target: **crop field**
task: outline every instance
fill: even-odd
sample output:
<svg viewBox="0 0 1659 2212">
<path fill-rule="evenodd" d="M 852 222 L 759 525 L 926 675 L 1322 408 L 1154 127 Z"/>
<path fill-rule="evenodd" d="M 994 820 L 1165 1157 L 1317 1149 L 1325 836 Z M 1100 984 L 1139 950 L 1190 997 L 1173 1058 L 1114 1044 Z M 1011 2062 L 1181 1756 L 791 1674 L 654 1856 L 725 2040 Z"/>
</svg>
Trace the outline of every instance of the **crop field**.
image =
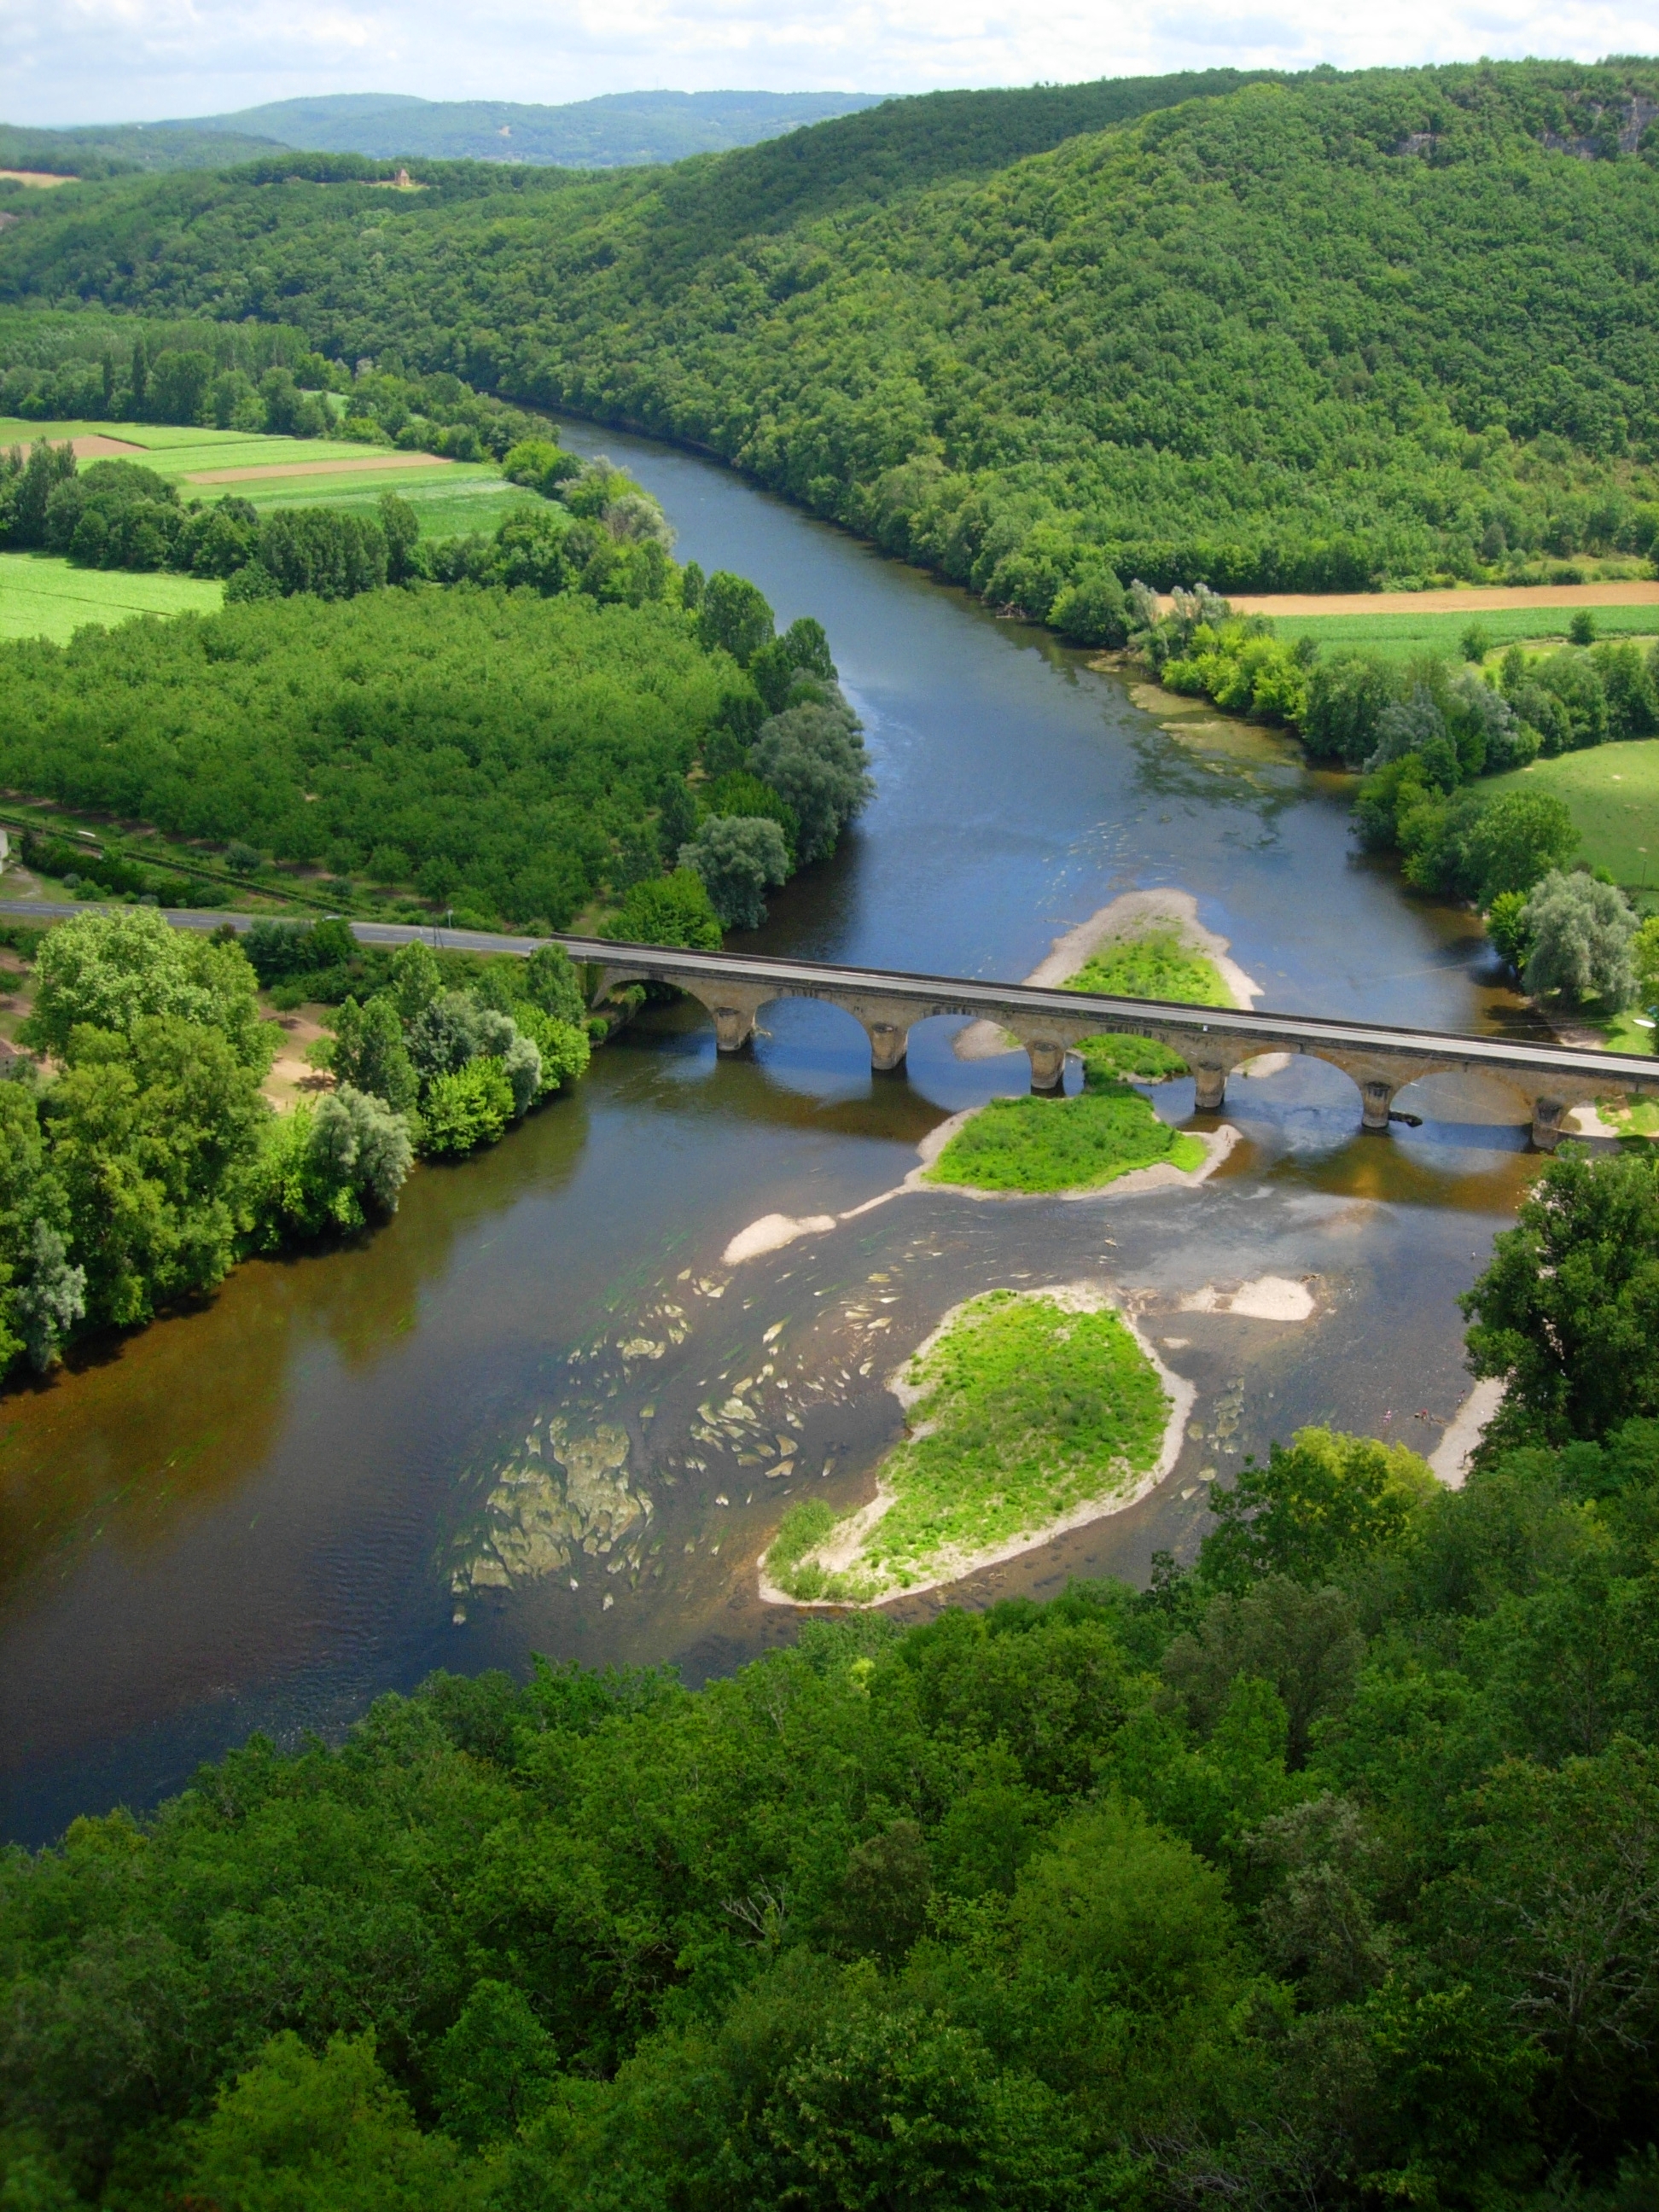
<svg viewBox="0 0 1659 2212">
<path fill-rule="evenodd" d="M 42 437 L 53 441 L 94 439 L 134 448 L 130 453 L 102 457 L 132 459 L 179 485 L 181 497 L 210 501 L 231 492 L 264 510 L 302 504 L 371 507 L 386 489 L 394 489 L 417 507 L 425 536 L 446 536 L 473 529 L 491 529 L 517 494 L 489 463 L 465 463 L 349 443 L 167 425 L 78 422 L 37 422 L 0 417 L 0 447 L 28 444 Z"/>
<path fill-rule="evenodd" d="M 1341 613 L 1327 617 L 1289 616 L 1274 619 L 1274 634 L 1290 639 L 1310 636 L 1326 655 L 1342 649 L 1360 649 L 1401 659 L 1425 656 L 1456 659 L 1470 623 L 1478 623 L 1496 650 L 1515 642 L 1541 643 L 1565 641 L 1575 607 L 1536 607 L 1486 611 L 1473 605 L 1466 613 L 1382 611 L 1373 614 Z M 1597 638 L 1659 636 L 1659 604 L 1621 605 L 1591 607 Z"/>
<path fill-rule="evenodd" d="M 1481 784 L 1494 795 L 1521 786 L 1547 790 L 1567 804 L 1582 838 L 1581 856 L 1596 866 L 1606 866 L 1620 884 L 1633 891 L 1659 890 L 1659 738 L 1608 744 L 1535 762 L 1530 767 Z"/>
<path fill-rule="evenodd" d="M 185 611 L 215 611 L 222 602 L 222 583 L 162 573 L 98 570 L 75 567 L 60 557 L 31 553 L 0 553 L 0 639 L 42 637 L 65 643 L 76 629 L 91 623 L 111 628 L 137 615 L 168 616 Z"/>
</svg>

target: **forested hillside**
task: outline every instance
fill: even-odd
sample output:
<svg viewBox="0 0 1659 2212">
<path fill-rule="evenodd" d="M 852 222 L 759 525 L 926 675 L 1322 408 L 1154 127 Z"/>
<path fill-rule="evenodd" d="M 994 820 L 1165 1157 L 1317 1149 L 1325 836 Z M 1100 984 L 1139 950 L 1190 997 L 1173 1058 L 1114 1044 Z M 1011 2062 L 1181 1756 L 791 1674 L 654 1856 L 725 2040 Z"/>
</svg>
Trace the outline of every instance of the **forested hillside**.
<svg viewBox="0 0 1659 2212">
<path fill-rule="evenodd" d="M 1106 563 L 1157 584 L 1355 586 L 1376 579 L 1500 572 L 1522 556 L 1648 552 L 1659 517 L 1659 64 L 1496 64 L 1235 86 L 1079 87 L 897 102 L 725 157 L 611 179 L 460 167 L 422 169 L 419 194 L 376 190 L 366 164 L 312 157 L 224 175 L 112 182 L 27 211 L 0 240 L 0 297 L 15 302 L 91 299 L 148 313 L 279 316 L 339 360 L 395 351 L 409 367 L 445 368 L 508 398 L 635 423 L 710 446 L 768 483 L 1004 602 L 1046 617 L 1062 588 Z"/>
<path fill-rule="evenodd" d="M 389 2212 L 845 2212 L 926 2206 L 1000 2212 L 1186 2212 L 1208 2203 L 1646 2212 L 1656 2188 L 1652 2052 L 1659 2036 L 1658 1444 L 1652 1347 L 1617 1367 L 1598 1353 L 1646 1311 L 1659 1215 L 1651 1159 L 1566 1152 L 1473 1294 L 1476 1364 L 1511 1376 L 1508 1441 L 1455 1493 L 1404 1448 L 1308 1430 L 1224 1492 L 1195 1570 L 1164 1569 L 1147 1594 L 1106 1583 L 897 1631 L 868 1615 L 806 1625 L 799 1644 L 692 1693 L 663 1671 L 437 1677 L 413 1698 L 383 1698 L 338 1751 L 251 1741 L 143 1822 L 78 1820 L 57 1850 L 0 1859 L 0 2143 L 11 2205 Z"/>
</svg>

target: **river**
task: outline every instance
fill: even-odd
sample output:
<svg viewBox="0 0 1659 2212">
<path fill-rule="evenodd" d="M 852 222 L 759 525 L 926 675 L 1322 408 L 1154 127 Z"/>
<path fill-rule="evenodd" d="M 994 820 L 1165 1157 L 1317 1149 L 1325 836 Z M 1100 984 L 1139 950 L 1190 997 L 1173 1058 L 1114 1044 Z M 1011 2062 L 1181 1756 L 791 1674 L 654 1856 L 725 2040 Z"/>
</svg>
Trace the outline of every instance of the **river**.
<svg viewBox="0 0 1659 2212">
<path fill-rule="evenodd" d="M 38 1842 L 82 1811 L 150 1803 L 248 1732 L 337 1734 L 373 1696 L 441 1667 L 526 1668 L 533 1652 L 599 1663 L 678 1662 L 693 1681 L 793 1632 L 793 1615 L 757 1601 L 754 1560 L 791 1494 L 856 1499 L 899 1421 L 881 1377 L 961 1297 L 994 1283 L 1102 1279 L 1117 1286 L 1200 1395 L 1176 1473 L 1142 1504 L 978 1578 L 963 1598 L 1054 1590 L 1073 1573 L 1145 1574 L 1155 1550 L 1196 1541 L 1206 1476 L 1313 1419 L 1432 1446 L 1465 1391 L 1456 1304 L 1514 1206 L 1527 1158 L 1502 1106 L 1439 1081 L 1412 1092 L 1423 1127 L 1364 1138 L 1347 1079 L 1314 1060 L 1231 1086 L 1227 1112 L 1244 1139 L 1207 1186 L 1110 1201 L 989 1203 L 912 1194 L 736 1268 L 720 1261 L 733 1233 L 762 1214 L 837 1216 L 896 1186 L 944 1115 L 1025 1083 L 1024 1060 L 959 1062 L 948 1019 L 918 1029 L 900 1075 L 872 1076 L 864 1033 L 833 1008 L 789 1000 L 767 1011 L 752 1055 L 717 1063 L 709 1024 L 689 1004 L 652 1010 L 597 1057 L 588 1079 L 476 1161 L 416 1175 L 392 1224 L 352 1249 L 242 1267 L 217 1297 L 0 1404 L 0 1832 Z M 816 614 L 866 726 L 878 793 L 839 856 L 789 885 L 751 944 L 811 957 L 1000 979 L 1023 977 L 1062 932 L 1132 887 L 1180 886 L 1277 1008 L 1452 1029 L 1491 1027 L 1513 1013 L 1471 917 L 1405 898 L 1391 872 L 1353 855 L 1344 789 L 1268 736 L 1196 749 L 1136 708 L 1120 679 L 691 455 L 571 425 L 572 445 L 609 453 L 664 501 L 685 558 L 753 577 L 783 621 Z M 556 1424 L 583 1480 L 590 1547 L 550 1571 L 544 1445 Z M 1300 1324 L 1188 1310 L 1196 1292 L 1267 1273 L 1308 1282 L 1315 1312 Z M 763 1449 L 708 1427 L 731 1392 L 767 1416 Z M 1190 1114 L 1191 1084 L 1166 1086 L 1159 1111 Z"/>
</svg>

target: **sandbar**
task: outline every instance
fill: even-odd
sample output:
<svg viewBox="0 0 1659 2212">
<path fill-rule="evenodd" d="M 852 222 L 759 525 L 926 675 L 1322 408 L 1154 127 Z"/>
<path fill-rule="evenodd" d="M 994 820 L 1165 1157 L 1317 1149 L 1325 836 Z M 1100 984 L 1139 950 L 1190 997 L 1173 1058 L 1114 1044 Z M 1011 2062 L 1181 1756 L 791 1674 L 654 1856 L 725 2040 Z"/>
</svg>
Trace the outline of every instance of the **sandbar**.
<svg viewBox="0 0 1659 2212">
<path fill-rule="evenodd" d="M 1055 939 L 1049 953 L 1023 981 L 1037 988 L 1062 988 L 1102 946 L 1115 939 L 1141 936 L 1160 924 L 1177 930 L 1184 944 L 1213 963 L 1236 1006 L 1248 1012 L 1264 992 L 1229 956 L 1229 941 L 1206 928 L 1199 922 L 1196 897 L 1178 889 L 1164 887 L 1126 893 Z M 969 1061 L 1000 1057 L 1014 1049 L 1001 1025 L 986 1019 L 969 1023 L 952 1042 L 956 1057 Z"/>
</svg>

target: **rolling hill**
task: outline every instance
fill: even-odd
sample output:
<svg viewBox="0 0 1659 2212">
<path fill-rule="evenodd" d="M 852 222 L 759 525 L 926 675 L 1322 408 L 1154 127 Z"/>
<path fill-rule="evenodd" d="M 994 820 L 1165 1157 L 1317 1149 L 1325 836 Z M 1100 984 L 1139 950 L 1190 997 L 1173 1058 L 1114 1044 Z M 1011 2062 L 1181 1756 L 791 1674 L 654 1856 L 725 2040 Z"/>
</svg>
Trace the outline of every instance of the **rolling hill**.
<svg viewBox="0 0 1659 2212">
<path fill-rule="evenodd" d="M 380 172 L 344 157 L 280 157 L 227 175 L 120 180 L 40 198 L 0 240 L 0 300 L 289 320 L 336 358 L 394 354 L 528 404 L 638 426 L 713 448 L 767 483 L 1003 603 L 1045 617 L 1106 562 L 1161 585 L 1201 576 L 1224 588 L 1354 588 L 1378 580 L 1504 573 L 1517 562 L 1648 556 L 1659 508 L 1659 64 L 1532 64 L 1262 80 L 1176 78 L 901 100 L 722 156 L 614 176 L 420 163 L 417 193 L 386 194 Z"/>
</svg>

